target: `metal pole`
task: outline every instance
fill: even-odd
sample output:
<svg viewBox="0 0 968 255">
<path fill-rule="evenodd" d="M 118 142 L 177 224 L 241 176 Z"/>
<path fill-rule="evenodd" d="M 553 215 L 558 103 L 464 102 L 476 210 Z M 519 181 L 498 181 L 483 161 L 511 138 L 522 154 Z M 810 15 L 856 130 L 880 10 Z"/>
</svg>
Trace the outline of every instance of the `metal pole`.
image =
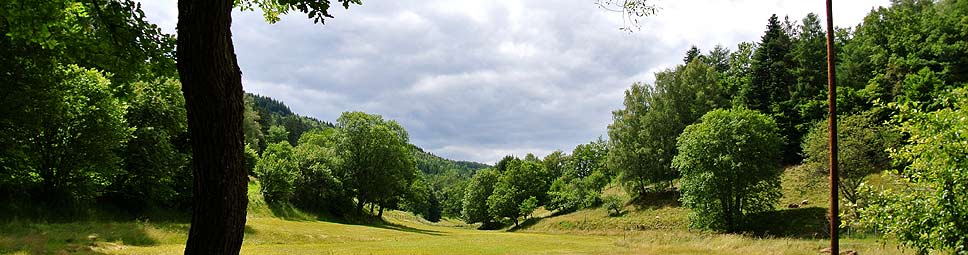
<svg viewBox="0 0 968 255">
<path fill-rule="evenodd" d="M 839 180 L 838 171 L 837 122 L 836 106 L 835 63 L 834 34 L 832 6 L 832 0 L 826 0 L 827 28 L 827 42 L 828 94 L 829 139 L 830 153 L 829 161 L 830 179 L 830 246 L 831 254 L 835 255 L 839 255 L 839 213 L 838 184 Z"/>
</svg>

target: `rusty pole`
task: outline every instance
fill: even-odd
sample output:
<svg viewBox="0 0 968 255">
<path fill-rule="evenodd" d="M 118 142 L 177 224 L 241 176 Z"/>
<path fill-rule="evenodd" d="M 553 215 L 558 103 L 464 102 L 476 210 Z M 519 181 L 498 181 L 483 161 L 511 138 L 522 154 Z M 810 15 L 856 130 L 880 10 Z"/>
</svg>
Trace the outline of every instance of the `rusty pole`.
<svg viewBox="0 0 968 255">
<path fill-rule="evenodd" d="M 837 126 L 836 102 L 835 67 L 835 58 L 834 31 L 832 14 L 832 0 L 826 0 L 827 50 L 828 88 L 828 104 L 829 138 L 830 154 L 829 159 L 830 181 L 830 246 L 831 254 L 835 255 L 839 254 L 839 213 L 838 184 L 839 180 L 838 167 Z"/>
</svg>

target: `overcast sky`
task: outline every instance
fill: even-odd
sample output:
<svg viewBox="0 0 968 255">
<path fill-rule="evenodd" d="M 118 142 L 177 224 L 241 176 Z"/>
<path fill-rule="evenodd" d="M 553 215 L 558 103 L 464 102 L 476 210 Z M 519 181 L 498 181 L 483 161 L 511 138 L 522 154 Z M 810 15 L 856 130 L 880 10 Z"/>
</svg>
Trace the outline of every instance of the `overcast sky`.
<svg viewBox="0 0 968 255">
<path fill-rule="evenodd" d="M 656 16 L 645 18 L 641 31 L 630 34 L 617 29 L 623 25 L 621 15 L 596 8 L 593 0 L 472 0 L 406 0 L 380 1 L 364 0 L 364 5 L 330 10 L 336 18 L 327 20 L 325 25 L 314 24 L 301 13 L 290 14 L 276 24 L 267 24 L 258 12 L 235 12 L 232 35 L 242 71 L 244 90 L 282 100 L 297 113 L 332 122 L 344 111 L 366 111 L 399 121 L 409 132 L 412 143 L 445 158 L 493 163 L 507 154 L 521 156 L 529 152 L 541 156 L 558 149 L 568 152 L 576 145 L 606 136 L 612 111 L 622 107 L 623 91 L 635 81 L 652 82 L 654 72 L 680 64 L 685 51 L 693 44 L 705 52 L 719 44 L 732 49 L 742 41 L 758 41 L 772 13 L 798 20 L 810 12 L 823 13 L 824 0 L 663 0 L 653 1 L 660 9 Z M 873 7 L 890 4 L 887 0 L 865 1 L 835 1 L 835 25 L 845 27 L 856 26 Z M 174 34 L 177 17 L 176 0 L 143 0 L 142 5 L 148 19 L 161 26 L 164 31 Z"/>
</svg>

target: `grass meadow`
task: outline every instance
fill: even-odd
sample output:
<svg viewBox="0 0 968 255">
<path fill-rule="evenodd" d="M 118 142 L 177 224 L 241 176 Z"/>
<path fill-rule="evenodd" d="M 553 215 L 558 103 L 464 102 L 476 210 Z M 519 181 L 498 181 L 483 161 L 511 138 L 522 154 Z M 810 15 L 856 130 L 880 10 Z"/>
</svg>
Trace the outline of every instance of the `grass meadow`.
<svg viewBox="0 0 968 255">
<path fill-rule="evenodd" d="M 496 230 L 477 230 L 475 225 L 466 225 L 457 220 L 447 219 L 437 223 L 428 222 L 417 216 L 399 211 L 386 212 L 383 222 L 344 223 L 328 220 L 290 208 L 270 208 L 262 200 L 255 182 L 250 185 L 250 206 L 242 254 L 579 254 L 819 254 L 828 242 L 820 232 L 825 226 L 816 224 L 816 217 L 824 217 L 826 203 L 823 199 L 824 186 L 805 184 L 799 181 L 805 179 L 799 171 L 790 171 L 784 176 L 785 196 L 783 202 L 811 200 L 811 206 L 796 209 L 782 208 L 772 215 L 764 215 L 762 228 L 748 234 L 718 234 L 688 229 L 688 209 L 677 206 L 674 197 L 656 197 L 650 202 L 630 203 L 619 216 L 609 216 L 603 207 L 559 215 L 540 210 L 519 226 Z M 82 220 L 58 223 L 17 220 L 0 223 L 0 254 L 181 254 L 189 227 L 186 221 L 154 221 L 141 219 L 126 221 L 98 220 Z M 913 254 L 911 250 L 899 249 L 896 244 L 873 235 L 847 235 L 841 240 L 842 250 L 853 250 L 863 254 Z M 609 187 L 604 193 L 624 194 L 619 188 Z"/>
</svg>

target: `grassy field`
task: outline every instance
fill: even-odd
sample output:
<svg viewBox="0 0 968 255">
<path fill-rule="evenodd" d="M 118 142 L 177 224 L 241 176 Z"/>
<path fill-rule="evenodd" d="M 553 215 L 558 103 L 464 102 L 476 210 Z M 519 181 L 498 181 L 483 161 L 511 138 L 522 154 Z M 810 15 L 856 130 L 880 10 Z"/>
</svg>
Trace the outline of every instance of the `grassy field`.
<svg viewBox="0 0 968 255">
<path fill-rule="evenodd" d="M 392 211 L 385 214 L 386 222 L 359 225 L 321 221 L 314 216 L 289 208 L 271 208 L 265 205 L 257 193 L 258 187 L 253 185 L 250 189 L 251 200 L 245 238 L 242 250 L 243 254 L 536 254 L 818 254 L 828 241 L 807 236 L 778 237 L 757 237 L 766 235 L 746 235 L 716 234 L 687 230 L 687 210 L 672 203 L 629 205 L 621 216 L 611 217 L 602 209 L 592 209 L 554 216 L 543 210 L 517 228 L 485 231 L 454 221 L 431 223 L 409 213 Z M 0 253 L 9 254 L 181 254 L 189 226 L 186 222 L 112 221 L 84 221 L 65 223 L 14 222 L 0 223 Z M 841 241 L 843 249 L 855 250 L 862 254 L 906 254 L 911 252 L 897 249 L 895 244 L 872 238 L 846 238 Z M 784 229 L 797 222 L 776 223 Z M 612 186 L 607 192 L 622 193 Z M 802 198 L 788 198 L 798 201 Z"/>
<path fill-rule="evenodd" d="M 391 212 L 386 216 L 391 224 L 375 225 L 358 225 L 313 221 L 297 221 L 263 217 L 249 218 L 242 254 L 711 254 L 817 254 L 827 241 L 817 239 L 759 238 L 736 235 L 711 234 L 678 230 L 610 231 L 584 231 L 544 233 L 525 232 L 483 231 L 457 226 L 450 222 L 434 225 L 426 223 L 411 215 L 400 212 Z M 59 224 L 22 224 L 12 223 L 5 225 L 0 241 L 3 252 L 18 254 L 178 254 L 182 251 L 188 226 L 183 223 L 104 222 L 84 222 Z M 870 239 L 847 239 L 842 241 L 843 248 L 856 250 L 863 254 L 903 254 L 891 244 L 882 244 Z"/>
</svg>

